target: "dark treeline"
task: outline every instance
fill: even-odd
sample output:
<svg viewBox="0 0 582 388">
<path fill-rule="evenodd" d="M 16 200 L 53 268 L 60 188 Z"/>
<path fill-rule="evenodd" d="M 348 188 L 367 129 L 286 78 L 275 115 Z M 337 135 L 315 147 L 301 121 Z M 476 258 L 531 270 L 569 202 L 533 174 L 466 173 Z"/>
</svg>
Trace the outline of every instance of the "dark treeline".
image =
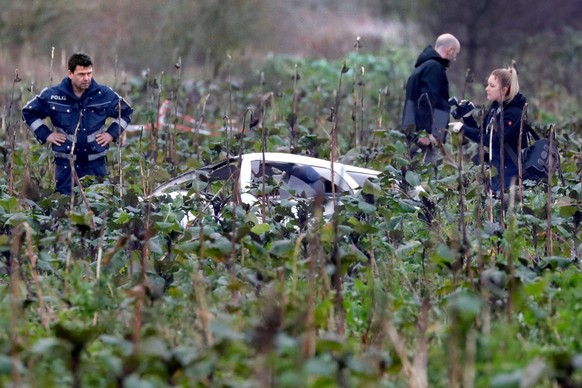
<svg viewBox="0 0 582 388">
<path fill-rule="evenodd" d="M 100 0 L 54 1 L 32 0 L 12 1 L 0 0 L 2 6 L 0 34 L 2 58 L 0 62 L 1 84 L 10 84 L 15 67 L 31 74 L 45 73 L 51 51 L 55 47 L 54 72 L 59 79 L 64 56 L 75 50 L 84 50 L 94 55 L 99 64 L 118 67 L 135 74 L 147 69 L 166 72 L 178 59 L 187 66 L 205 67 L 209 78 L 218 75 L 230 54 L 255 61 L 272 52 L 337 58 L 353 48 L 353 37 L 361 30 L 366 42 L 364 49 L 375 50 L 394 44 L 419 47 L 433 42 L 435 36 L 443 32 L 451 32 L 459 37 L 463 48 L 450 78 L 457 92 L 474 99 L 482 98 L 482 83 L 493 68 L 506 66 L 516 59 L 521 82 L 532 98 L 563 104 L 566 115 L 581 98 L 582 82 L 578 76 L 582 35 L 582 5 L 576 0 L 518 0 L 509 2 L 501 0 L 478 0 L 470 2 L 455 0 L 420 0 L 411 2 L 371 0 L 355 0 L 343 2 L 304 0 L 282 1 L 252 0 L 178 0 L 159 2 L 140 0 L 119 0 L 114 3 Z M 400 27 L 378 31 L 369 28 L 371 14 L 375 21 Z M 465 70 L 469 68 L 475 73 L 475 84 L 464 87 Z"/>
</svg>

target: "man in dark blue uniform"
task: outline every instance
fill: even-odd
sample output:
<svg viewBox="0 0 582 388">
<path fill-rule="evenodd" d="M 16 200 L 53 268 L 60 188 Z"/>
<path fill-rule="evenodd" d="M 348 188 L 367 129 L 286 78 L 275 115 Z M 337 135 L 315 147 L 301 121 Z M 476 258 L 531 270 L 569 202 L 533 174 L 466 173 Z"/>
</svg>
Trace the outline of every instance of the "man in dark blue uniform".
<svg viewBox="0 0 582 388">
<path fill-rule="evenodd" d="M 403 112 L 402 127 L 414 126 L 417 133 L 424 131 L 429 135 L 425 137 L 415 137 L 416 145 L 427 152 L 427 161 L 433 161 L 436 157 L 436 153 L 433 147 L 439 140 L 444 142 L 444 136 L 448 123 L 450 110 L 449 99 L 449 85 L 446 71 L 451 62 L 455 60 L 460 51 L 460 43 L 452 34 L 443 34 L 438 37 L 434 48 L 429 45 L 420 54 L 415 64 L 415 68 L 408 80 L 406 88 L 406 98 Z"/>
<path fill-rule="evenodd" d="M 75 53 L 68 59 L 68 75 L 60 84 L 47 88 L 26 104 L 22 111 L 24 121 L 41 144 L 50 143 L 55 157 L 56 171 L 56 190 L 63 194 L 70 194 L 72 189 L 72 166 L 79 178 L 90 175 L 102 177 L 106 175 L 106 156 L 110 143 L 116 141 L 130 122 L 133 110 L 128 103 L 110 88 L 99 84 L 93 78 L 93 62 L 87 54 Z M 48 127 L 43 119 L 49 117 L 54 131 Z M 107 129 L 105 125 L 108 118 L 113 119 Z M 70 162 L 71 155 L 74 161 L 73 167 Z"/>
</svg>

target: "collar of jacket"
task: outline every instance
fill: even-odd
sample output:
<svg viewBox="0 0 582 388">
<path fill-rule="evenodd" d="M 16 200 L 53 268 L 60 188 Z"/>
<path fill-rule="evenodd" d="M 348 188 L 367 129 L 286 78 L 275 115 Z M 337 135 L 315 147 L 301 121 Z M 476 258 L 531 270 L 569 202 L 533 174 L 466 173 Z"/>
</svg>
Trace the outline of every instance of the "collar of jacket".
<svg viewBox="0 0 582 388">
<path fill-rule="evenodd" d="M 79 100 L 83 99 L 90 95 L 97 89 L 97 85 L 96 80 L 92 79 L 88 89 L 83 93 L 81 97 L 77 97 L 74 92 L 72 86 L 71 80 L 67 76 L 62 81 L 59 87 L 62 91 L 70 97 L 74 99 Z"/>
<path fill-rule="evenodd" d="M 503 104 L 503 108 L 504 110 L 514 106 L 523 109 L 524 106 L 526 101 L 525 102 L 525 97 L 520 93 L 519 93 L 510 101 L 504 101 Z M 501 107 L 498 101 L 494 101 L 491 106 L 491 110 L 495 110 L 498 114 L 499 112 Z"/>
<path fill-rule="evenodd" d="M 446 68 L 448 68 L 450 64 L 450 60 L 442 57 L 440 55 L 430 44 L 419 55 L 415 64 L 415 67 L 418 67 L 424 63 L 432 59 L 438 62 Z"/>
</svg>

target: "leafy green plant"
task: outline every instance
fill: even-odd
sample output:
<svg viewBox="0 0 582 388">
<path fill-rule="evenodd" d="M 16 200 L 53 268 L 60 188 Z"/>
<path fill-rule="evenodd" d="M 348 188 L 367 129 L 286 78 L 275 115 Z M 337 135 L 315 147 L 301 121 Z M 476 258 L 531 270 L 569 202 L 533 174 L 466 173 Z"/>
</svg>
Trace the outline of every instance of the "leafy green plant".
<svg viewBox="0 0 582 388">
<path fill-rule="evenodd" d="M 558 131 L 564 180 L 553 177 L 551 186 L 525 186 L 520 201 L 485 198 L 480 168 L 471 164 L 459 138 L 444 146 L 442 162 L 437 169 L 408 156 L 405 135 L 396 129 L 400 106 L 398 90 L 406 76 L 409 59 L 404 52 L 390 51 L 379 57 L 356 52 L 337 62 L 275 57 L 261 68 L 265 83 L 250 81 L 239 89 L 228 81 L 199 82 L 201 95 L 210 95 L 203 103 L 176 101 L 176 108 L 209 124 L 235 128 L 209 137 L 164 126 L 125 138 L 122 153 L 112 150 L 109 165 L 111 173 L 103 182 L 83 180 L 73 199 L 52 192 L 49 149 L 30 142 L 19 129 L 13 152 L 14 189 L 7 174 L 0 175 L 0 318 L 0 382 L 5 385 L 139 386 L 249 385 L 306 386 L 575 386 L 582 381 L 580 323 L 580 193 L 579 142 L 572 132 Z M 342 161 L 379 170 L 382 174 L 355 195 L 336 193 L 339 203 L 331 220 L 311 211 L 311 200 L 284 201 L 268 206 L 247 206 L 238 201 L 239 188 L 232 181 L 220 188 L 221 198 L 205 198 L 206 182 L 195 182 L 186 198 L 146 199 L 156 185 L 181 172 L 245 152 L 286 151 Z M 137 122 L 151 122 L 157 99 L 185 96 L 180 75 L 147 79 L 149 92 L 132 91 Z M 356 101 L 365 113 L 353 125 L 353 78 L 359 88 Z M 257 198 L 276 189 L 273 181 L 250 189 Z M 371 134 L 354 147 L 352 128 Z M 365 67 L 365 79 L 351 69 Z M 188 225 L 183 222 L 187 213 L 194 215 Z"/>
</svg>

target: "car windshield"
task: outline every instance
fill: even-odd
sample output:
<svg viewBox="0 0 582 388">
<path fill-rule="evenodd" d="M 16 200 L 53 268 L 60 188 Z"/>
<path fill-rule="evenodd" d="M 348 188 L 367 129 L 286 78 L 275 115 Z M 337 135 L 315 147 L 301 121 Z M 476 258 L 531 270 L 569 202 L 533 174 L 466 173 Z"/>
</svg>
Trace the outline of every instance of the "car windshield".
<svg viewBox="0 0 582 388">
<path fill-rule="evenodd" d="M 158 186 L 152 193 L 153 196 L 158 196 L 162 194 L 176 193 L 180 193 L 184 194 L 193 190 L 198 190 L 204 192 L 213 192 L 216 190 L 223 190 L 222 186 L 230 180 L 235 178 L 238 168 L 235 160 L 219 162 L 218 163 L 200 168 L 190 172 L 185 173 L 170 180 Z M 222 184 L 212 184 L 216 182 L 222 182 Z"/>
<path fill-rule="evenodd" d="M 206 166 L 197 170 L 197 174 L 201 180 L 209 182 L 228 180 L 234 177 L 236 172 L 238 172 L 238 167 L 236 158 L 231 160 L 218 163 L 211 165 Z"/>
</svg>

